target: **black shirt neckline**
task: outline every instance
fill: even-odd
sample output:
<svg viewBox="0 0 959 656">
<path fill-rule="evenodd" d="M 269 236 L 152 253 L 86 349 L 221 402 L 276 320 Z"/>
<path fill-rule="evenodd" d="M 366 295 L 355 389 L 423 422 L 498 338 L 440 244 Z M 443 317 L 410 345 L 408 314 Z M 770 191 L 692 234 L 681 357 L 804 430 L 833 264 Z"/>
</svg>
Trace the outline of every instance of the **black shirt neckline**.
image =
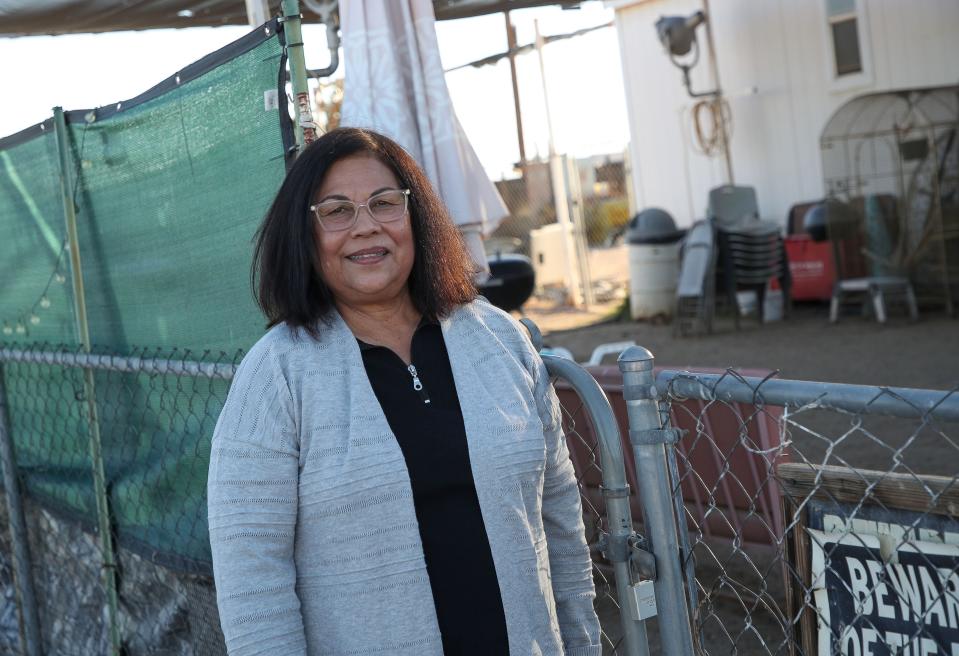
<svg viewBox="0 0 959 656">
<path fill-rule="evenodd" d="M 371 349 L 381 348 L 393 351 L 389 347 L 382 345 L 368 343 L 359 338 L 354 336 L 358 344 L 361 351 L 367 351 Z M 421 318 L 414 332 L 413 337 L 415 337 L 416 333 L 422 328 L 428 326 L 438 326 L 440 325 L 438 321 L 428 319 L 424 314 Z"/>
</svg>

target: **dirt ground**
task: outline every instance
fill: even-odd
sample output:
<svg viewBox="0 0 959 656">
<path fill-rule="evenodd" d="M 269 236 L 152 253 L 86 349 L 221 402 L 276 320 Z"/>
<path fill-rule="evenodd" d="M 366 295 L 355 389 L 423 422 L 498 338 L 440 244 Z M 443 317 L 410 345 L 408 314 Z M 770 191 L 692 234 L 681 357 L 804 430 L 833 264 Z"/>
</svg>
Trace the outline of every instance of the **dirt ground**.
<svg viewBox="0 0 959 656">
<path fill-rule="evenodd" d="M 585 360 L 600 343 L 632 340 L 652 351 L 658 365 L 681 369 L 691 367 L 758 368 L 779 370 L 781 378 L 949 390 L 959 385 L 959 319 L 951 319 L 940 313 L 926 312 L 916 324 L 894 315 L 885 325 L 857 316 L 843 316 L 837 324 L 828 323 L 828 307 L 823 304 L 796 304 L 789 319 L 781 322 L 760 324 L 752 317 L 744 318 L 737 332 L 730 317 L 720 317 L 712 335 L 680 338 L 674 337 L 671 324 L 627 321 L 610 321 L 569 329 L 577 320 L 601 320 L 601 313 L 527 311 L 527 315 L 541 328 L 546 345 L 568 348 L 580 362 Z M 613 304 L 604 307 L 607 314 L 615 309 Z"/>
</svg>

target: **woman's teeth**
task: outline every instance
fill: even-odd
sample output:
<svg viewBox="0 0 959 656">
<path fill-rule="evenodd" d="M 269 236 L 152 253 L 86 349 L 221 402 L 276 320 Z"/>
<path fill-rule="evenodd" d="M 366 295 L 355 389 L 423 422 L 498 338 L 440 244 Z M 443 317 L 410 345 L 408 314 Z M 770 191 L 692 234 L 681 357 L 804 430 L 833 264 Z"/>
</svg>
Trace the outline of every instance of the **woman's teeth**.
<svg viewBox="0 0 959 656">
<path fill-rule="evenodd" d="M 385 255 L 387 251 L 378 251 L 374 252 L 348 256 L 348 259 L 355 261 L 366 261 L 376 259 Z"/>
</svg>

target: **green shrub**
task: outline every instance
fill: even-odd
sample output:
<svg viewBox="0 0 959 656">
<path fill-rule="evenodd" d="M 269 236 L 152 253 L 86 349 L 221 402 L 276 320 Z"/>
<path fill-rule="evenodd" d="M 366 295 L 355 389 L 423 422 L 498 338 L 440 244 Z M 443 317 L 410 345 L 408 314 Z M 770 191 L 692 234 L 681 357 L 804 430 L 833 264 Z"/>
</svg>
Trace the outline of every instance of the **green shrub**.
<svg viewBox="0 0 959 656">
<path fill-rule="evenodd" d="M 630 218 L 627 198 L 604 200 L 592 198 L 586 200 L 584 210 L 585 224 L 588 243 L 592 246 L 604 244 L 610 235 L 627 224 Z"/>
</svg>

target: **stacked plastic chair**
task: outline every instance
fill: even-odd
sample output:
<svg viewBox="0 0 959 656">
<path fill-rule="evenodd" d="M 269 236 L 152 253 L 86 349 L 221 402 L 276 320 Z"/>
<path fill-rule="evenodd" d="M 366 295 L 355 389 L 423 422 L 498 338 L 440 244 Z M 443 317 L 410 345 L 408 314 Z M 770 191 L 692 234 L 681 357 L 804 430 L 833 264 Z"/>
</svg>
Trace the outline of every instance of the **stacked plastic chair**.
<svg viewBox="0 0 959 656">
<path fill-rule="evenodd" d="M 709 196 L 709 218 L 716 232 L 716 241 L 718 248 L 717 269 L 726 297 L 733 309 L 735 327 L 739 329 L 739 307 L 737 299 L 737 290 L 750 290 L 755 292 L 757 300 L 757 313 L 759 321 L 763 322 L 763 310 L 767 286 L 772 279 L 776 279 L 779 283 L 784 298 L 784 311 L 788 312 L 791 282 L 781 229 L 778 224 L 760 220 L 755 191 L 753 187 L 726 185 L 711 190 Z"/>
</svg>

